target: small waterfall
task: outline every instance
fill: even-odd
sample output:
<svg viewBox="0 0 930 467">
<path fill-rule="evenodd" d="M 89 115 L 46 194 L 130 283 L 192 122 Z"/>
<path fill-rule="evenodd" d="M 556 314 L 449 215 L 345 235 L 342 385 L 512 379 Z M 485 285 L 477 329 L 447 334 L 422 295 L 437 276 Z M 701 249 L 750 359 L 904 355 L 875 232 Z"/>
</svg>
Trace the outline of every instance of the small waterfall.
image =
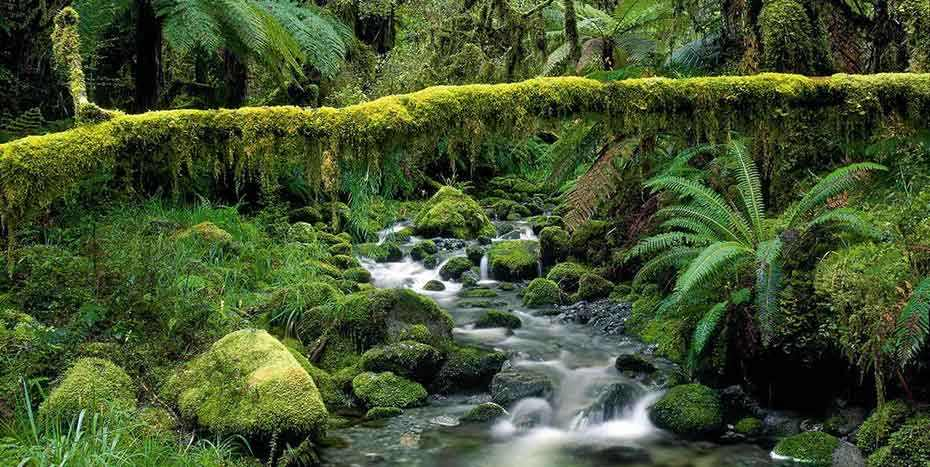
<svg viewBox="0 0 930 467">
<path fill-rule="evenodd" d="M 393 236 L 396 233 L 411 225 L 410 221 L 403 221 L 395 224 L 389 227 L 378 232 L 378 243 L 379 245 L 383 243 Z"/>
<path fill-rule="evenodd" d="M 510 417 L 500 421 L 492 427 L 492 435 L 497 438 L 504 438 L 511 437 L 520 432 L 524 432 L 539 427 L 548 425 L 552 421 L 553 411 L 552 407 L 546 399 L 538 398 L 526 398 L 517 402 L 510 411 Z"/>
<path fill-rule="evenodd" d="M 490 280 L 489 269 L 489 262 L 488 255 L 486 254 L 481 257 L 480 263 L 480 280 L 485 281 Z"/>
</svg>

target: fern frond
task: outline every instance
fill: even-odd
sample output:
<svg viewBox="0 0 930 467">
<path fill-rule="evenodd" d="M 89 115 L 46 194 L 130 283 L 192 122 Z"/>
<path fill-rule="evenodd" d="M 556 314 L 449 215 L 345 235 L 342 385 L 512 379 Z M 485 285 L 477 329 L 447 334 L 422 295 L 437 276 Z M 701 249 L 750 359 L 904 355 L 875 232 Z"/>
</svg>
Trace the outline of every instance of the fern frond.
<svg viewBox="0 0 930 467">
<path fill-rule="evenodd" d="M 702 246 L 710 243 L 714 240 L 705 236 L 682 232 L 673 231 L 654 235 L 643 239 L 636 245 L 626 252 L 623 260 L 628 260 L 636 257 L 647 256 L 674 247 L 683 245 Z"/>
<path fill-rule="evenodd" d="M 922 280 L 916 287 L 907 303 L 900 313 L 897 320 L 893 353 L 899 365 L 903 367 L 910 363 L 919 353 L 926 342 L 928 334 L 930 334 L 930 277 Z"/>
<path fill-rule="evenodd" d="M 703 206 L 693 205 L 673 205 L 661 209 L 656 213 L 656 217 L 669 220 L 677 218 L 687 219 L 699 224 L 716 233 L 717 238 L 723 241 L 729 240 L 737 242 L 740 238 L 738 232 L 734 231 L 728 223 L 726 219 L 721 219 L 716 215 L 717 213 Z"/>
<path fill-rule="evenodd" d="M 574 175 L 578 167 L 594 158 L 598 150 L 604 143 L 606 125 L 599 121 L 580 121 L 569 125 L 565 128 L 557 141 L 550 146 L 548 157 L 552 165 L 545 182 L 551 186 L 558 186 Z"/>
<path fill-rule="evenodd" d="M 736 162 L 738 166 L 737 179 L 741 202 L 745 210 L 756 239 L 761 239 L 764 219 L 764 209 L 760 177 L 756 165 L 744 144 L 738 141 L 731 141 L 728 147 L 728 153 Z"/>
<path fill-rule="evenodd" d="M 570 208 L 569 212 L 564 216 L 564 223 L 571 232 L 591 218 L 602 201 L 610 197 L 617 192 L 618 187 L 623 181 L 619 176 L 615 161 L 620 158 L 628 158 L 635 152 L 639 142 L 638 138 L 630 138 L 630 139 L 608 143 L 601 152 L 598 158 L 585 174 L 577 180 L 574 188 L 568 196 L 567 203 Z"/>
<path fill-rule="evenodd" d="M 672 268 L 679 269 L 685 266 L 698 256 L 703 248 L 689 247 L 675 247 L 654 257 L 641 266 L 634 277 L 633 284 L 638 285 L 653 279 L 660 273 L 668 270 Z"/>
<path fill-rule="evenodd" d="M 879 229 L 864 219 L 859 211 L 849 208 L 840 208 L 830 210 L 816 217 L 807 224 L 806 229 L 826 224 L 831 224 L 867 238 L 879 240 L 883 237 L 882 233 Z"/>
<path fill-rule="evenodd" d="M 692 370 L 696 368 L 700 358 L 719 326 L 722 319 L 725 317 L 728 305 L 728 301 L 715 304 L 711 309 L 706 312 L 693 331 L 688 358 L 688 367 Z"/>
<path fill-rule="evenodd" d="M 568 42 L 563 42 L 563 43 L 551 52 L 550 52 L 546 58 L 546 62 L 543 66 L 540 76 L 551 76 L 561 74 L 555 71 L 562 69 L 568 60 L 572 48 Z"/>
<path fill-rule="evenodd" d="M 872 171 L 883 171 L 888 169 L 884 166 L 874 163 L 865 162 L 848 165 L 835 170 L 823 178 L 810 190 L 804 196 L 785 216 L 788 223 L 788 228 L 795 228 L 815 209 L 821 206 L 830 198 L 855 187 L 862 175 Z"/>
<path fill-rule="evenodd" d="M 352 35 L 352 31 L 336 17 L 311 3 L 300 5 L 284 0 L 264 0 L 261 4 L 282 26 L 289 33 L 294 37 L 304 54 L 306 62 L 318 70 L 325 78 L 331 78 L 335 76 L 344 61 Z"/>
<path fill-rule="evenodd" d="M 694 288 L 709 286 L 727 271 L 731 271 L 742 263 L 748 256 L 754 254 L 753 250 L 738 242 L 728 241 L 730 242 L 718 242 L 708 246 L 690 263 L 688 267 L 679 277 L 676 283 L 675 290 L 682 295 L 688 295 Z"/>
<path fill-rule="evenodd" d="M 690 199 L 709 210 L 707 214 L 716 219 L 716 223 L 729 226 L 725 230 L 732 240 L 744 242 L 750 244 L 753 238 L 746 220 L 728 204 L 717 192 L 698 182 L 680 177 L 670 176 L 659 176 L 646 182 L 645 186 L 655 191 L 665 191 L 670 192 L 683 199 Z"/>
<path fill-rule="evenodd" d="M 718 235 L 710 228 L 706 225 L 693 219 L 681 217 L 677 217 L 666 220 L 659 225 L 659 229 L 667 230 L 671 230 L 675 229 L 693 233 L 702 236 L 719 240 Z"/>
<path fill-rule="evenodd" d="M 781 240 L 777 238 L 759 243 L 756 252 L 756 282 L 755 291 L 756 305 L 759 315 L 759 321 L 763 337 L 767 341 L 771 336 L 777 324 L 776 319 L 778 315 L 778 295 L 780 290 L 783 275 L 781 253 L 783 244 Z"/>
</svg>

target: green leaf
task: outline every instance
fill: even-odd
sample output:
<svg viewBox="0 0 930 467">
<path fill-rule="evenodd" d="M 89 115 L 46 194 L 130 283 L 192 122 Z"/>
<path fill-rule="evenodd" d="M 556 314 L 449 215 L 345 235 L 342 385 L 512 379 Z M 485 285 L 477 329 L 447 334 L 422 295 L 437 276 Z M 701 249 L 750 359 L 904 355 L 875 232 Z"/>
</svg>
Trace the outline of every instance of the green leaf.
<svg viewBox="0 0 930 467">
<path fill-rule="evenodd" d="M 742 261 L 754 252 L 739 242 L 718 242 L 708 246 L 691 262 L 687 270 L 682 273 L 678 279 L 674 290 L 682 295 L 687 295 L 694 288 L 708 286 L 727 271 L 733 272 L 736 267 L 740 266 Z"/>
<path fill-rule="evenodd" d="M 728 302 L 723 302 L 715 304 L 710 310 L 708 310 L 704 315 L 695 328 L 692 336 L 688 359 L 688 367 L 693 370 L 697 367 L 699 360 L 716 331 L 722 318 L 726 315 Z"/>
<path fill-rule="evenodd" d="M 756 283 L 755 287 L 756 305 L 759 315 L 759 321 L 763 339 L 767 342 L 773 333 L 778 315 L 778 298 L 783 274 L 781 264 L 782 241 L 777 238 L 759 243 L 756 253 Z"/>
<path fill-rule="evenodd" d="M 914 290 L 906 305 L 901 311 L 897 320 L 894 344 L 891 350 L 900 366 L 906 366 L 917 356 L 925 344 L 930 330 L 930 277 L 922 280 Z"/>
</svg>

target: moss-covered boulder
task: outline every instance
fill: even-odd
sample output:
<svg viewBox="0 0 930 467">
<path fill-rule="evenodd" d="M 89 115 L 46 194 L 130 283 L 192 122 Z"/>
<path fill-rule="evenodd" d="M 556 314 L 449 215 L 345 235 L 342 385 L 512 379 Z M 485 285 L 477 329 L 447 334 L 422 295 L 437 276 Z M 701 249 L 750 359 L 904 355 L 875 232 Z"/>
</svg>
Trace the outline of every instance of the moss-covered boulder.
<svg viewBox="0 0 930 467">
<path fill-rule="evenodd" d="M 446 285 L 442 282 L 437 280 L 429 280 L 423 285 L 423 290 L 428 291 L 442 291 L 446 289 Z"/>
<path fill-rule="evenodd" d="M 403 253 L 399 245 L 394 242 L 385 242 L 380 244 L 376 243 L 366 243 L 355 245 L 355 252 L 357 255 L 369 258 L 374 261 L 379 263 L 400 261 L 403 257 Z"/>
<path fill-rule="evenodd" d="M 748 437 L 756 437 L 761 435 L 764 431 L 764 427 L 763 423 L 760 419 L 753 417 L 745 417 L 736 422 L 733 428 L 735 432 Z"/>
<path fill-rule="evenodd" d="M 556 227 L 563 228 L 564 225 L 562 217 L 557 215 L 540 215 L 538 216 L 534 216 L 526 220 L 530 223 L 533 233 L 539 236 L 546 227 Z"/>
<path fill-rule="evenodd" d="M 501 369 L 507 357 L 501 352 L 486 350 L 479 347 L 451 345 L 446 348 L 446 360 L 433 382 L 431 390 L 435 392 L 448 393 L 467 390 L 486 390 L 491 380 Z"/>
<path fill-rule="evenodd" d="M 527 207 L 515 201 L 496 197 L 491 197 L 483 200 L 483 204 L 486 206 L 488 211 L 498 220 L 507 220 L 512 221 L 521 219 L 525 217 L 529 217 L 532 213 Z"/>
<path fill-rule="evenodd" d="M 338 243 L 333 245 L 328 248 L 328 253 L 331 255 L 352 255 L 352 246 L 348 243 Z"/>
<path fill-rule="evenodd" d="M 440 276 L 444 280 L 459 280 L 465 272 L 471 269 L 472 265 L 471 261 L 469 261 L 467 257 L 453 257 L 443 264 L 439 272 Z"/>
<path fill-rule="evenodd" d="M 475 200 L 454 188 L 446 186 L 441 188 L 424 206 L 414 220 L 414 228 L 417 234 L 429 237 L 451 237 L 463 239 L 474 239 L 480 236 L 495 236 L 495 231 L 494 227 L 482 208 Z"/>
<path fill-rule="evenodd" d="M 474 289 L 469 289 L 459 292 L 458 296 L 462 298 L 494 298 L 498 297 L 498 293 L 492 289 L 484 288 L 472 288 Z"/>
<path fill-rule="evenodd" d="M 561 303 L 561 293 L 557 283 L 548 279 L 542 278 L 536 278 L 531 281 L 524 291 L 522 299 L 524 305 L 528 307 L 537 307 L 549 305 L 553 305 Z"/>
<path fill-rule="evenodd" d="M 544 373 L 523 368 L 510 368 L 495 375 L 491 382 L 490 391 L 493 403 L 506 407 L 524 398 L 533 397 L 547 399 L 554 393 L 555 384 L 549 376 Z"/>
<path fill-rule="evenodd" d="M 205 352 L 186 364 L 170 377 L 162 391 L 163 398 L 176 406 L 183 417 L 217 434 L 237 434 L 265 439 L 279 432 L 287 436 L 321 436 L 325 430 L 328 413 L 316 384 L 287 347 L 263 330 L 246 329 L 231 333 L 216 342 Z"/>
<path fill-rule="evenodd" d="M 450 315 L 438 306 L 434 300 L 404 288 L 397 289 L 375 289 L 349 294 L 341 301 L 332 317 L 333 327 L 328 331 L 319 362 L 321 368 L 331 371 L 357 364 L 362 353 L 373 347 L 402 340 L 410 328 L 417 325 L 423 325 L 434 339 L 441 341 L 452 339 L 453 320 Z"/>
<path fill-rule="evenodd" d="M 421 261 L 428 256 L 436 254 L 438 250 L 437 246 L 433 240 L 424 240 L 423 241 L 417 242 L 410 251 L 411 258 L 418 261 Z"/>
<path fill-rule="evenodd" d="M 580 280 L 582 276 L 590 272 L 588 268 L 578 263 L 572 262 L 562 262 L 553 267 L 546 276 L 546 278 L 557 283 L 560 289 L 568 293 L 573 293 L 577 291 Z"/>
<path fill-rule="evenodd" d="M 539 243 L 531 240 L 508 240 L 498 242 L 492 245 L 488 252 L 488 258 L 491 272 L 495 279 L 505 281 L 512 281 L 535 278 L 539 273 L 538 257 Z"/>
<path fill-rule="evenodd" d="M 478 266 L 480 265 L 482 259 L 486 253 L 487 249 L 485 247 L 478 245 L 468 245 L 466 248 L 466 255 L 473 265 Z"/>
<path fill-rule="evenodd" d="M 606 298 L 611 294 L 614 284 L 608 280 L 596 274 L 588 273 L 581 276 L 579 280 L 577 293 L 573 297 L 575 301 L 586 300 L 591 301 Z"/>
<path fill-rule="evenodd" d="M 570 250 L 570 238 L 567 232 L 560 227 L 550 226 L 545 228 L 539 233 L 540 251 L 540 255 L 543 266 L 548 267 L 566 259 Z"/>
<path fill-rule="evenodd" d="M 508 415 L 507 409 L 493 402 L 486 402 L 478 405 L 469 410 L 460 420 L 467 423 L 487 423 Z"/>
<path fill-rule="evenodd" d="M 881 448 L 869 457 L 869 465 L 890 466 L 896 467 L 901 466 L 930 466 L 930 414 L 923 413 L 912 417 L 905 421 L 899 429 L 890 436 L 886 447 Z M 873 458 L 882 462 L 873 464 Z"/>
<path fill-rule="evenodd" d="M 403 414 L 403 409 L 396 407 L 374 407 L 366 411 L 365 418 L 369 420 L 378 420 L 395 417 Z"/>
<path fill-rule="evenodd" d="M 601 264 L 609 259 L 608 242 L 610 225 L 606 222 L 598 220 L 591 220 L 574 229 L 572 233 L 570 243 L 570 255 L 577 260 L 581 260 L 587 263 L 596 265 Z"/>
<path fill-rule="evenodd" d="M 233 245 L 234 239 L 232 235 L 212 222 L 207 221 L 195 225 L 187 229 L 182 230 L 175 235 L 177 239 L 195 238 L 214 246 L 219 247 L 229 247 Z"/>
<path fill-rule="evenodd" d="M 522 327 L 522 322 L 518 316 L 511 312 L 496 310 L 488 310 L 475 322 L 474 326 L 479 329 L 488 328 L 499 328 L 516 329 Z"/>
<path fill-rule="evenodd" d="M 723 427 L 722 405 L 718 394 L 712 389 L 699 384 L 686 384 L 673 387 L 650 408 L 650 419 L 659 427 L 673 432 L 687 438 L 699 438 L 718 433 Z"/>
<path fill-rule="evenodd" d="M 352 381 L 353 393 L 368 407 L 387 407 L 406 408 L 421 405 L 428 395 L 426 390 L 419 384 L 390 372 L 375 373 L 371 372 L 365 372 L 356 376 Z"/>
<path fill-rule="evenodd" d="M 423 383 L 431 381 L 439 369 L 444 359 L 440 351 L 430 345 L 408 340 L 373 348 L 365 352 L 361 358 L 361 365 L 364 370 L 372 372 L 392 372 L 398 375 Z"/>
<path fill-rule="evenodd" d="M 361 265 L 355 257 L 347 255 L 335 255 L 323 259 L 323 263 L 324 262 L 342 271 L 343 270 L 354 268 L 361 267 Z"/>
<path fill-rule="evenodd" d="M 83 411 L 104 416 L 132 411 L 136 408 L 135 388 L 131 380 L 125 372 L 110 361 L 97 358 L 83 358 L 76 361 L 64 375 L 60 383 L 51 392 L 48 397 L 40 406 L 39 414 L 43 419 L 69 423 Z"/>
<path fill-rule="evenodd" d="M 0 305 L 0 413 L 10 413 L 14 405 L 22 396 L 21 377 L 27 379 L 46 373 L 56 364 L 59 347 L 48 337 L 55 329 L 45 326 L 33 317 L 12 308 L 5 309 Z"/>
<path fill-rule="evenodd" d="M 806 465 L 811 465 L 819 467 L 829 467 L 833 465 L 833 455 L 840 443 L 836 437 L 823 432 L 808 431 L 782 439 L 772 450 L 773 457 Z"/>
<path fill-rule="evenodd" d="M 886 443 L 891 434 L 895 432 L 914 411 L 907 402 L 897 400 L 887 402 L 878 408 L 865 420 L 856 433 L 856 445 L 866 454 L 872 453 Z"/>
<path fill-rule="evenodd" d="M 351 268 L 343 271 L 343 278 L 350 281 L 358 283 L 369 283 L 372 277 L 370 272 L 366 269 L 361 267 Z"/>
</svg>

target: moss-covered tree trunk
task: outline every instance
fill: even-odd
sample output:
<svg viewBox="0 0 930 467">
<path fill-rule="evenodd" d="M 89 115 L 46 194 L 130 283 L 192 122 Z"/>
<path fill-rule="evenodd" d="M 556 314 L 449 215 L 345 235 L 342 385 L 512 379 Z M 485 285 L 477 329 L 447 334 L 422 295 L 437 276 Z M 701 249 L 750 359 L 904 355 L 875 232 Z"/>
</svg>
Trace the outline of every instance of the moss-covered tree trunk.
<svg viewBox="0 0 930 467">
<path fill-rule="evenodd" d="M 135 32 L 136 64 L 134 71 L 135 91 L 135 103 L 136 111 L 141 112 L 157 108 L 161 92 L 163 80 L 162 55 L 163 36 L 161 20 L 157 16 L 152 3 L 148 0 L 136 0 L 136 28 Z"/>
<path fill-rule="evenodd" d="M 577 19 L 574 8 L 574 0 L 563 0 L 564 10 L 564 28 L 566 41 L 569 45 L 569 64 L 573 67 L 577 64 L 581 54 L 577 24 Z"/>
</svg>

